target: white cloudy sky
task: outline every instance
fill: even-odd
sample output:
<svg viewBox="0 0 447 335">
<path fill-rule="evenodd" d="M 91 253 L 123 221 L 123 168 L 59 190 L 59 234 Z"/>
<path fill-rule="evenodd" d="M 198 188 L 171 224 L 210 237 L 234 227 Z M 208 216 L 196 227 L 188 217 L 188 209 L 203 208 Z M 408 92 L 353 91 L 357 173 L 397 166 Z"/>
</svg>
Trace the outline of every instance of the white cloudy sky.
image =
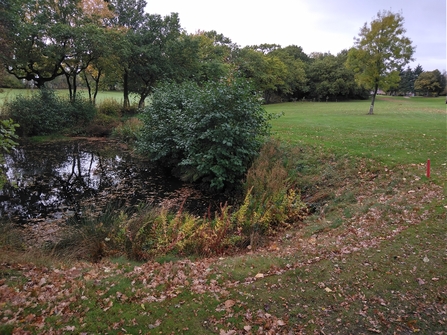
<svg viewBox="0 0 447 335">
<path fill-rule="evenodd" d="M 413 68 L 420 63 L 425 71 L 446 70 L 446 0 L 275 0 L 271 1 L 255 0 L 226 0 L 222 1 L 202 0 L 148 0 L 146 11 L 152 14 L 168 15 L 173 12 L 179 13 L 181 26 L 190 34 L 200 30 L 214 30 L 224 35 L 240 46 L 253 45 L 264 43 L 274 43 L 282 46 L 295 45 L 301 46 L 305 53 L 318 52 L 330 52 L 334 54 L 353 45 L 353 40 L 365 22 L 370 22 L 376 15 L 378 11 L 389 10 L 402 13 L 405 19 L 406 34 L 416 47 L 415 61 L 409 65 Z"/>
</svg>

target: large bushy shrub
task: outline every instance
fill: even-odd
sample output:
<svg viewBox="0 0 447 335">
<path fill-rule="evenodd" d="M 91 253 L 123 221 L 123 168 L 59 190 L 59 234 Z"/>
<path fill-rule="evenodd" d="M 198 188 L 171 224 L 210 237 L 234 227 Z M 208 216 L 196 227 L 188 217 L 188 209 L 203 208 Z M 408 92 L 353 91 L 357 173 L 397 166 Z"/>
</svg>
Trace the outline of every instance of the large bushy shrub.
<svg viewBox="0 0 447 335">
<path fill-rule="evenodd" d="M 255 93 L 252 87 L 246 80 L 238 79 L 229 79 L 200 86 L 191 82 L 179 84 L 167 83 L 156 89 L 152 98 L 152 104 L 145 109 L 142 116 L 144 124 L 139 144 L 140 149 L 149 156 L 151 160 L 159 162 L 166 167 L 173 168 L 184 180 L 191 181 L 201 180 L 209 183 L 212 188 L 221 189 L 240 180 L 259 151 L 270 128 L 269 123 L 270 116 L 262 106 L 262 102 L 259 95 Z"/>
<path fill-rule="evenodd" d="M 60 98 L 54 91 L 47 89 L 41 89 L 36 94 L 26 97 L 20 95 L 10 102 L 6 103 L 5 107 L 7 115 L 20 125 L 20 133 L 25 136 L 46 135 L 58 132 L 65 128 L 80 127 L 86 124 L 95 116 L 96 110 L 93 105 L 81 97 L 77 97 L 76 102 L 69 102 L 68 100 Z"/>
</svg>

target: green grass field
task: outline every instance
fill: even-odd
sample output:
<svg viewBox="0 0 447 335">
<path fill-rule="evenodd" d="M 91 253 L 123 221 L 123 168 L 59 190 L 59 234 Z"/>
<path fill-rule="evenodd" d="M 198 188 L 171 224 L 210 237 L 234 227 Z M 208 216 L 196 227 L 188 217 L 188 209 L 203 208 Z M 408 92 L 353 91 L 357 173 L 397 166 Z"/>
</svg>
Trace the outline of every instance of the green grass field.
<svg viewBox="0 0 447 335">
<path fill-rule="evenodd" d="M 242 251 L 239 255 L 221 255 L 208 259 L 180 259 L 168 255 L 146 263 L 130 262 L 122 258 L 90 263 L 51 259 L 35 250 L 16 254 L 7 249 L 0 252 L 0 334 L 58 334 L 71 333 L 100 334 L 427 334 L 447 334 L 447 233 L 446 170 L 447 124 L 444 98 L 419 98 L 379 97 L 373 117 L 367 115 L 369 101 L 333 103 L 286 103 L 265 106 L 269 112 L 285 114 L 272 122 L 275 136 L 303 148 L 296 169 L 307 185 L 307 201 L 321 204 L 320 210 L 272 237 L 262 249 Z M 426 159 L 432 162 L 432 179 L 424 178 Z"/>
<path fill-rule="evenodd" d="M 266 106 L 268 112 L 285 114 L 273 122 L 273 129 L 277 137 L 295 144 L 300 144 L 320 146 L 338 153 L 374 159 L 391 166 L 413 164 L 424 164 L 430 158 L 433 169 L 439 173 L 444 172 L 447 159 L 447 115 L 444 97 L 436 98 L 424 98 L 420 97 L 410 98 L 378 96 L 375 108 L 375 115 L 366 115 L 369 107 L 369 101 L 340 102 L 336 103 L 286 103 Z"/>
</svg>

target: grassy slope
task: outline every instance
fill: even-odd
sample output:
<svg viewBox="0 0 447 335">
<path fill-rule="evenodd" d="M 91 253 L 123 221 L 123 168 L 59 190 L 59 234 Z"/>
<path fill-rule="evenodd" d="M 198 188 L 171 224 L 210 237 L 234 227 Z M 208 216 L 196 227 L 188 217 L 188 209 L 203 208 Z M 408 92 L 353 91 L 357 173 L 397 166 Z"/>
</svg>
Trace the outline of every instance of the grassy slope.
<svg viewBox="0 0 447 335">
<path fill-rule="evenodd" d="M 33 333 L 48 333 L 51 328 L 57 333 L 75 332 L 95 333 L 226 334 L 284 333 L 305 334 L 409 334 L 417 332 L 424 334 L 445 334 L 447 326 L 447 251 L 446 202 L 442 187 L 445 180 L 446 120 L 445 105 L 441 99 L 390 99 L 380 98 L 374 116 L 366 116 L 367 102 L 305 104 L 293 103 L 268 106 L 269 111 L 284 111 L 286 116 L 274 122 L 274 130 L 282 137 L 303 147 L 303 163 L 313 161 L 308 167 L 297 169 L 313 193 L 324 194 L 321 210 L 310 217 L 304 225 L 294 227 L 276 236 L 266 248 L 238 256 L 171 263 L 130 264 L 123 260 L 105 261 L 98 264 L 76 264 L 30 265 L 24 254 L 14 261 L 11 254 L 3 253 L 0 258 L 0 325 L 0 333 L 29 330 Z M 434 178 L 424 178 L 427 152 L 433 162 Z"/>
</svg>

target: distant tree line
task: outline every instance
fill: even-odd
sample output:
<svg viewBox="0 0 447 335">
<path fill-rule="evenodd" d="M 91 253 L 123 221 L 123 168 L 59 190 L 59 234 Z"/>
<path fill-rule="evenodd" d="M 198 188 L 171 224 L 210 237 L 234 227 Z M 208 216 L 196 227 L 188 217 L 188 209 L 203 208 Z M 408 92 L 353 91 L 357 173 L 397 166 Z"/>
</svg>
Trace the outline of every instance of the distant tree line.
<svg viewBox="0 0 447 335">
<path fill-rule="evenodd" d="M 145 13 L 146 0 L 10 0 L 0 4 L 0 62 L 4 65 L 0 73 L 0 86 L 11 87 L 18 84 L 16 78 L 25 83 L 33 83 L 39 88 L 50 86 L 68 88 L 71 100 L 75 101 L 79 85 L 87 89 L 90 101 L 94 102 L 99 90 L 122 90 L 124 109 L 130 106 L 130 94 L 138 95 L 140 108 L 157 85 L 164 81 L 180 82 L 192 81 L 200 85 L 204 83 L 234 76 L 249 78 L 263 95 L 265 103 L 297 100 L 330 101 L 367 98 L 371 92 L 357 82 L 353 70 L 345 65 L 348 57 L 348 50 L 344 50 L 335 56 L 329 53 L 304 53 L 301 47 L 294 45 L 284 47 L 274 44 L 255 45 L 242 48 L 223 35 L 213 31 L 199 31 L 189 34 L 181 27 L 179 17 L 176 13 L 163 17 L 159 15 Z M 388 92 L 395 94 L 407 94 L 417 92 L 424 95 L 439 94 L 445 91 L 445 75 L 438 71 L 424 72 L 419 65 L 413 71 L 410 67 L 400 72 L 399 86 L 387 88 Z"/>
</svg>

